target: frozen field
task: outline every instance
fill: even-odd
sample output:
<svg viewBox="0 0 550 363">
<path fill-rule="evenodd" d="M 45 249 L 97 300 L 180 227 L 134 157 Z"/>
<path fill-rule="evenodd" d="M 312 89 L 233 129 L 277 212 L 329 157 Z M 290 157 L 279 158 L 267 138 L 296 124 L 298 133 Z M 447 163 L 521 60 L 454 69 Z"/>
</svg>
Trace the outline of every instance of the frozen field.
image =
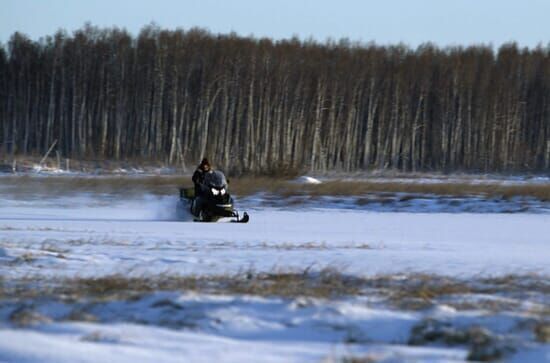
<svg viewBox="0 0 550 363">
<path fill-rule="evenodd" d="M 251 222 L 245 225 L 227 223 L 203 224 L 175 220 L 175 197 L 147 195 L 120 198 L 92 193 L 53 197 L 44 192 L 23 196 L 0 186 L 0 362 L 213 362 L 340 362 L 353 357 L 367 362 L 436 361 L 455 362 L 487 358 L 521 362 L 550 361 L 550 327 L 548 319 L 550 310 L 550 216 L 548 203 L 537 203 L 535 213 L 461 213 L 454 201 L 452 209 L 419 208 L 420 214 L 410 207 L 404 212 L 330 202 L 300 205 L 294 208 L 259 198 L 244 198 L 241 206 L 251 214 Z M 90 289 L 99 279 L 122 279 L 120 291 Z M 288 286 L 304 286 L 303 291 L 286 291 L 279 286 L 281 278 L 289 279 Z M 484 201 L 475 201 L 471 210 L 487 211 Z M 326 275 L 340 285 L 331 291 Z M 162 279 L 178 280 L 167 289 Z M 148 286 L 133 286 L 143 279 Z"/>
</svg>

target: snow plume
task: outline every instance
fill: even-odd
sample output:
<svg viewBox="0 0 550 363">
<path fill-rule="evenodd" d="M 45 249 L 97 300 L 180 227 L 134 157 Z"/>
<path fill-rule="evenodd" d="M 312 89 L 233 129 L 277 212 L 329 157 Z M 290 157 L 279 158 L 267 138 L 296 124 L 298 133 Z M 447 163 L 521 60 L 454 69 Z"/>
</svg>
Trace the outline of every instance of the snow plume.
<svg viewBox="0 0 550 363">
<path fill-rule="evenodd" d="M 154 221 L 165 221 L 187 219 L 177 214 L 177 207 L 179 200 L 177 195 L 169 195 L 160 196 L 149 194 L 121 199 L 111 194 L 105 195 L 92 195 L 84 193 L 76 196 L 56 198 L 47 198 L 27 201 L 8 198 L 1 198 L 2 208 L 0 215 L 5 215 L 14 218 L 32 220 L 43 220 L 104 221 L 137 221 L 141 220 Z"/>
<path fill-rule="evenodd" d="M 118 203 L 114 203 L 111 207 L 115 218 L 128 219 L 163 221 L 179 220 L 180 219 L 177 213 L 178 201 L 179 203 L 178 197 L 173 195 L 169 196 L 158 196 L 150 194 L 146 194 L 141 198 L 136 199 L 124 200 Z"/>
<path fill-rule="evenodd" d="M 101 216 L 110 218 L 114 220 L 141 220 L 164 221 L 169 221 L 183 219 L 177 213 L 177 208 L 179 200 L 177 196 L 173 195 L 167 196 L 159 196 L 150 194 L 146 194 L 139 198 L 116 201 L 106 207 L 109 211 L 104 211 L 105 207 L 98 206 L 97 211 L 97 217 L 101 220 Z"/>
</svg>

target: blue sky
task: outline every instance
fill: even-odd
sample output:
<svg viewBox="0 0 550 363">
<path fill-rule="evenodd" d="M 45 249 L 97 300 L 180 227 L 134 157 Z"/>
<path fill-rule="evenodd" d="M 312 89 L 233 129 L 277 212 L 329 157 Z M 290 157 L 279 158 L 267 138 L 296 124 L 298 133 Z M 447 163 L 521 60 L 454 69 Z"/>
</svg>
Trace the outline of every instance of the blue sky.
<svg viewBox="0 0 550 363">
<path fill-rule="evenodd" d="M 442 45 L 492 44 L 496 46 L 509 41 L 515 41 L 521 45 L 533 47 L 540 43 L 546 45 L 550 43 L 550 0 L 377 0 L 231 0 L 152 0 L 1 0 L 0 5 L 0 41 L 5 43 L 13 32 L 20 31 L 35 39 L 45 35 L 50 35 L 60 28 L 72 31 L 80 27 L 87 21 L 99 26 L 116 26 L 125 28 L 135 35 L 145 25 L 154 22 L 164 28 L 181 27 L 185 29 L 195 26 L 206 28 L 216 33 L 227 33 L 234 30 L 237 34 L 280 39 L 296 35 L 303 39 L 310 37 L 322 41 L 328 38 L 338 39 L 346 37 L 354 41 L 374 41 L 380 44 L 403 42 L 414 47 L 427 41 Z"/>
</svg>

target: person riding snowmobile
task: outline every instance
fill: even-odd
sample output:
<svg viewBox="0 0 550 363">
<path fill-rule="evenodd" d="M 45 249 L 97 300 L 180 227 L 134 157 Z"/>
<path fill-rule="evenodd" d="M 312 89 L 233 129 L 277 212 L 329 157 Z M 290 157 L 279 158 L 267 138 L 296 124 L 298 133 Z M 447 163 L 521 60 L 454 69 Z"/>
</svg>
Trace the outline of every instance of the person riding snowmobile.
<svg viewBox="0 0 550 363">
<path fill-rule="evenodd" d="M 207 158 L 204 158 L 193 173 L 192 180 L 194 184 L 194 190 L 191 188 L 180 188 L 180 203 L 178 207 L 178 213 L 188 208 L 195 221 L 206 222 L 215 222 L 222 218 L 231 218 L 230 222 L 247 223 L 249 220 L 249 216 L 245 211 L 241 218 L 238 212 L 234 207 L 233 199 L 229 193 L 228 188 L 228 181 L 225 177 L 224 173 L 218 170 L 214 171 Z"/>
<path fill-rule="evenodd" d="M 208 191 L 207 187 L 204 184 L 206 174 L 213 172 L 212 168 L 207 158 L 203 158 L 201 162 L 198 166 L 192 177 L 193 182 L 195 187 L 195 195 L 198 196 Z"/>
</svg>

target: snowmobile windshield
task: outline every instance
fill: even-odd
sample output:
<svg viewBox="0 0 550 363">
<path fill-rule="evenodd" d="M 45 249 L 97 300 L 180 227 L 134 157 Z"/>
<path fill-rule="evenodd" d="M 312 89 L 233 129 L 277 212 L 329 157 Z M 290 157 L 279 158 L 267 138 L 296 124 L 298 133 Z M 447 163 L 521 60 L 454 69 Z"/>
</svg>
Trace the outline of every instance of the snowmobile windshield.
<svg viewBox="0 0 550 363">
<path fill-rule="evenodd" d="M 224 175 L 221 171 L 214 171 L 211 173 L 207 173 L 205 176 L 205 184 L 211 187 L 216 188 L 222 188 L 226 187 L 227 183 L 226 179 Z"/>
</svg>

